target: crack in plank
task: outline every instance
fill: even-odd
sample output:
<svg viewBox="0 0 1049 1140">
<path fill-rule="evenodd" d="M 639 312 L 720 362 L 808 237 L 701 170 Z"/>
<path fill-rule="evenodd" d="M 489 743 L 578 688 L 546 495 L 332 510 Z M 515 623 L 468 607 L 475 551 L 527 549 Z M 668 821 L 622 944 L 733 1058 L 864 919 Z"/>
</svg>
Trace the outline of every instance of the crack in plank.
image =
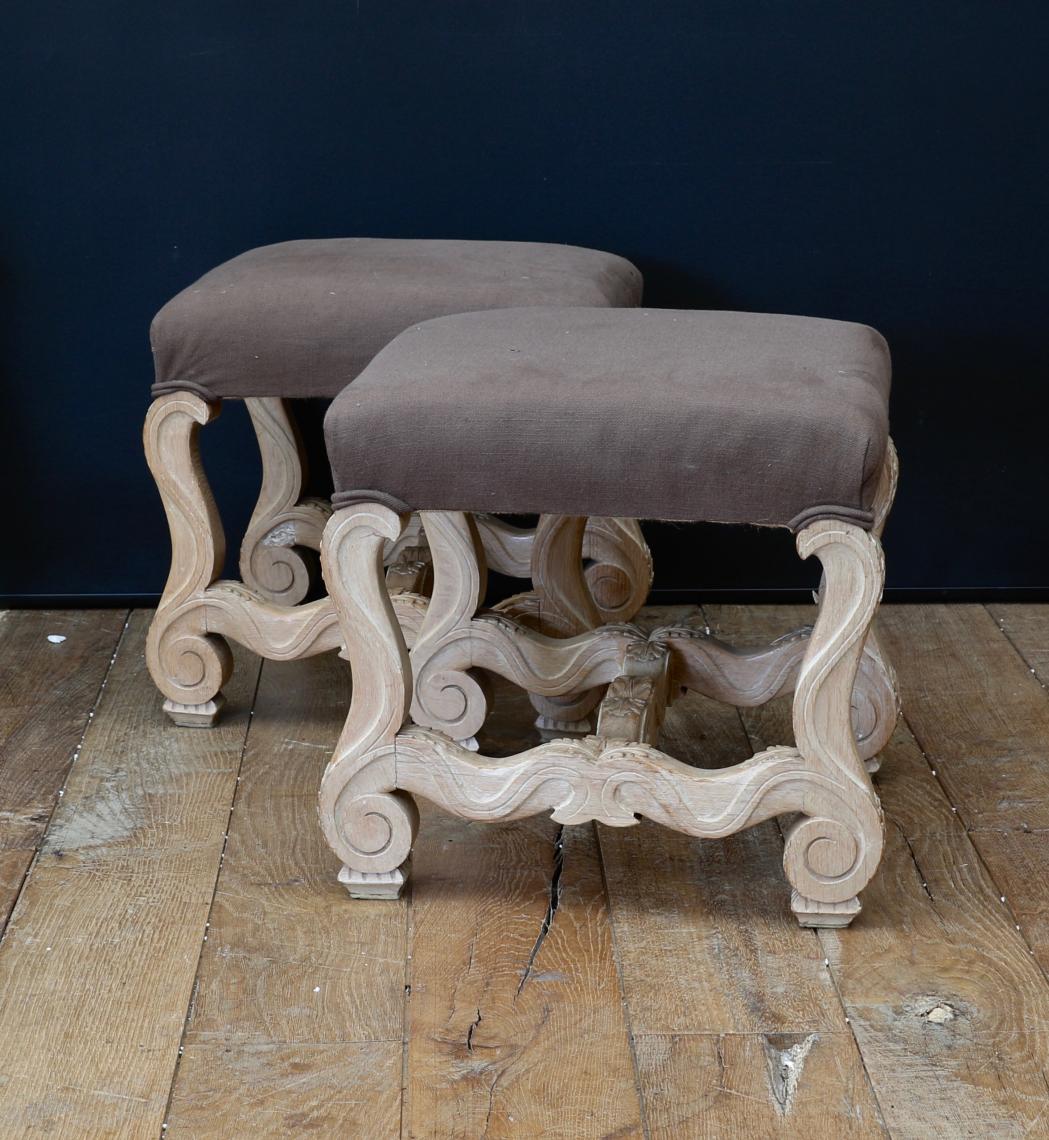
<svg viewBox="0 0 1049 1140">
<path fill-rule="evenodd" d="M 466 1041 L 466 1047 L 469 1052 L 473 1052 L 473 1047 L 472 1043 L 474 1034 L 483 1019 L 479 1008 L 478 1007 L 476 1019 L 470 1025 L 468 1029 Z"/>
<path fill-rule="evenodd" d="M 561 880 L 564 864 L 564 824 L 558 826 L 554 844 L 554 860 L 550 888 L 550 895 L 547 912 L 541 924 L 539 933 L 533 946 L 516 992 L 515 999 L 520 996 L 532 972 L 533 967 L 542 946 L 551 928 L 560 903 L 561 893 Z"/>
</svg>

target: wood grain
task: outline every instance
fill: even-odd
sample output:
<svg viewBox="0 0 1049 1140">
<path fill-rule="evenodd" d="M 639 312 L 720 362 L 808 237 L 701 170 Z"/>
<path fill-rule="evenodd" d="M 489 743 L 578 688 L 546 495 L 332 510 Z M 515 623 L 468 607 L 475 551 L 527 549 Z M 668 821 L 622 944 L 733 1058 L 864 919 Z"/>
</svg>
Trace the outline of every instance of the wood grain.
<svg viewBox="0 0 1049 1140">
<path fill-rule="evenodd" d="M 819 1135 L 883 1135 L 879 1113 L 820 946 L 813 932 L 799 928 L 789 909 L 789 890 L 782 873 L 783 843 L 774 821 L 721 840 L 695 840 L 646 822 L 627 830 L 599 829 L 624 995 L 637 1048 L 640 1084 L 652 1137 L 695 1136 L 801 1135 L 801 1129 L 818 1121 Z M 752 752 L 736 711 L 691 693 L 668 710 L 662 745 L 688 763 L 717 768 L 737 763 Z M 797 1075 L 789 1102 L 770 1056 L 799 1046 L 812 1058 Z"/>
<path fill-rule="evenodd" d="M 598 829 L 625 989 L 634 1034 L 695 1032 L 742 1033 L 827 1031 L 845 1028 L 840 1007 L 813 936 L 797 927 L 789 912 L 789 888 L 782 876 L 782 842 L 773 821 L 720 840 L 696 840 L 645 821 L 632 829 Z M 724 768 L 746 759 L 751 753 L 736 710 L 689 693 L 668 709 L 661 745 L 688 764 Z"/>
<path fill-rule="evenodd" d="M 186 1045 L 172 1099 L 165 1138 L 192 1137 L 245 1137 L 282 1139 L 307 1135 L 367 1140 L 395 1140 L 400 1136 L 401 1066 L 401 1042 L 356 1043 L 347 1045 L 271 1044 L 224 1046 L 212 1043 Z"/>
<path fill-rule="evenodd" d="M 1033 670 L 1043 687 L 1049 686 L 1049 605 L 1011 604 L 993 604 L 986 607 L 991 616 L 1007 638 L 1024 659 L 1028 667 Z"/>
<path fill-rule="evenodd" d="M 888 1135 L 871 1100 L 866 1078 L 850 1033 L 829 1033 L 749 1035 L 731 1034 L 650 1035 L 637 1039 L 640 1080 L 646 1091 L 646 1112 L 650 1140 L 720 1140 L 781 1137 L 884 1137 Z"/>
<path fill-rule="evenodd" d="M 149 613 L 136 613 L 123 638 L 106 687 L 37 862 L 18 901 L 0 951 L 0 1117 L 9 1136 L 38 1131 L 61 1136 L 159 1136 L 246 733 L 257 665 L 248 654 L 241 657 L 225 724 L 209 732 L 173 729 L 162 713 L 144 663 L 144 645 Z"/>
<path fill-rule="evenodd" d="M 967 790 L 969 757 L 1004 758 L 1015 804 L 1038 806 L 1044 766 L 1036 735 L 1046 694 L 1031 674 L 1049 607 L 991 607 L 1013 644 L 975 606 L 942 625 L 921 606 L 887 610 L 905 705 L 926 728 L 927 760 L 905 727 L 898 728 L 877 781 L 889 824 L 886 851 L 857 921 L 844 933 L 799 931 L 789 913 L 779 830 L 770 822 L 726 840 L 693 840 L 651 825 L 599 831 L 609 904 L 590 828 L 567 828 L 558 906 L 546 936 L 558 827 L 542 817 L 511 824 L 467 824 L 426 808 L 407 902 L 350 902 L 332 878 L 336 866 L 314 821 L 316 782 L 345 712 L 346 667 L 333 657 L 265 666 L 237 787 L 256 663 L 239 653 L 225 724 L 207 732 L 170 728 L 142 666 L 144 615 L 136 615 L 125 636 L 38 862 L 31 871 L 0 952 L 0 1134 L 150 1136 L 242 1135 L 398 1136 L 405 1060 L 404 1136 L 642 1136 L 662 1138 L 885 1135 L 903 1138 L 1049 1136 L 1049 997 L 1049 844 L 1024 811 L 994 805 L 994 824 L 966 834 L 962 816 L 994 789 L 991 774 Z M 74 614 L 62 629 L 29 612 L 0 620 L 0 722 L 9 738 L 0 773 L 6 803 L 25 804 L 0 826 L 31 837 L 38 788 L 57 788 L 94 698 L 84 669 L 106 667 L 121 621 L 90 634 L 82 663 L 58 657 L 99 615 Z M 668 710 L 663 746 L 692 764 L 729 765 L 765 744 L 790 744 L 789 701 L 745 713 L 749 740 L 735 712 L 692 694 Z M 513 753 L 536 742 L 527 697 L 497 684 L 481 747 L 491 756 Z M 718 631 L 756 644 L 812 618 L 812 608 L 709 610 Z M 22 847 L 0 854 L 0 881 L 18 889 Z M 209 928 L 205 927 L 235 785 L 237 792 Z M 645 627 L 684 620 L 685 614 L 645 613 Z M 37 629 L 12 642 L 11 620 Z M 176 1069 L 186 1009 L 193 1011 Z M 61 647 L 36 638 L 66 632 Z M 953 805 L 944 787 L 970 794 Z M 931 675 L 937 651 L 950 662 Z"/>
<path fill-rule="evenodd" d="M 1049 701 L 1036 676 L 1032 674 L 984 607 L 951 605 L 887 607 L 881 627 L 904 691 L 906 718 L 950 798 L 969 828 L 1008 830 L 1016 826 L 1049 831 L 1049 765 L 1045 762 L 1049 737 Z"/>
<path fill-rule="evenodd" d="M 864 913 L 848 933 L 820 932 L 821 941 L 888 1125 L 894 1135 L 929 1137 L 1049 1135 L 1047 1068 L 1049 1064 L 1049 988 L 963 826 L 906 725 L 900 725 L 886 753 L 878 785 L 889 829 L 883 863 L 864 895 Z M 943 607 L 902 607 L 886 615 L 893 655 L 900 666 L 905 718 L 911 708 L 914 688 L 932 683 L 916 674 L 918 659 L 933 668 L 927 646 L 933 622 L 926 611 Z M 796 620 L 796 608 L 752 611 L 727 607 L 708 612 L 714 624 L 763 639 L 782 623 Z M 776 702 L 743 715 L 753 743 L 783 738 L 790 710 Z M 917 643 L 909 648 L 902 638 L 906 618 L 915 626 Z M 951 621 L 936 640 L 950 651 Z M 976 631 L 987 627 L 970 606 Z M 946 686 L 941 699 L 952 701 Z M 973 713 L 961 723 L 973 724 Z"/>
<path fill-rule="evenodd" d="M 244 399 L 259 446 L 262 474 L 258 498 L 241 544 L 239 564 L 242 580 L 246 586 L 268 602 L 292 607 L 303 601 L 309 591 L 318 569 L 316 556 L 323 527 L 332 510 L 327 499 L 304 498 L 302 493 L 307 471 L 307 456 L 297 426 L 291 401 L 273 397 Z"/>
<path fill-rule="evenodd" d="M 1009 794 L 989 827 L 981 816 L 969 834 L 1015 921 L 1043 970 L 1049 973 L 1049 833 L 1046 829 L 1046 761 L 1049 756 L 1049 733 L 1042 725 L 1049 725 L 1049 695 L 1044 688 L 1049 680 L 1049 606 L 1023 605 L 988 605 L 990 617 L 1014 651 L 1011 659 L 982 617 L 959 629 L 954 622 L 942 634 L 951 638 L 951 651 L 964 652 L 967 635 L 973 665 L 985 676 L 987 701 L 1005 703 L 1013 736 L 1006 742 L 1013 758 L 1007 768 Z M 939 719 L 925 718 L 922 744 L 934 757 L 946 753 L 953 743 L 943 737 Z M 954 763 L 953 754 L 947 764 L 937 764 L 949 779 Z M 977 752 L 986 756 L 986 742 L 979 741 Z M 954 695 L 947 695 L 948 707 L 953 707 Z"/>
<path fill-rule="evenodd" d="M 405 977 L 406 921 L 405 903 L 350 901 L 336 880 L 340 861 L 329 851 L 317 822 L 316 791 L 344 719 L 350 691 L 348 666 L 334 654 L 301 662 L 264 664 L 236 799 L 187 1032 L 187 1043 L 233 1045 L 401 1041 Z M 179 1088 L 187 1077 L 180 1071 Z"/>
<path fill-rule="evenodd" d="M 411 988 L 408 1017 L 406 1137 L 544 1136 L 551 1137 L 642 1136 L 640 1107 L 613 955 L 604 890 L 592 827 L 564 828 L 564 850 L 557 847 L 562 831 L 547 818 L 489 825 L 468 823 L 426 806 L 413 859 L 411 909 Z M 530 707 L 521 694 L 499 689 L 500 744 L 516 749 L 530 730 Z"/>
<path fill-rule="evenodd" d="M 5 924 L 59 795 L 76 750 L 83 737 L 126 621 L 126 611 L 0 611 L 0 931 Z M 48 642 L 49 635 L 65 638 L 59 643 Z"/>
</svg>

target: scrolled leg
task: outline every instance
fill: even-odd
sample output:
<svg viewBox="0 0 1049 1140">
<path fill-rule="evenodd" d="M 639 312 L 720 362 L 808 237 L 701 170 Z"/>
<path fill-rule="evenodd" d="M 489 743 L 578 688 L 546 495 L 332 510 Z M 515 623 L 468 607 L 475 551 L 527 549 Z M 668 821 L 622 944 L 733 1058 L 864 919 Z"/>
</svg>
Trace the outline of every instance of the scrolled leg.
<svg viewBox="0 0 1049 1140">
<path fill-rule="evenodd" d="M 549 636 L 568 637 L 598 628 L 604 623 L 590 590 L 583 563 L 583 546 L 588 520 L 583 517 L 544 515 L 539 520 L 532 555 L 532 575 L 538 599 L 536 629 Z M 543 735 L 560 736 L 567 732 L 586 733 L 591 730 L 590 715 L 600 702 L 603 691 L 597 689 L 555 698 L 532 695 L 531 701 L 538 714 L 536 723 Z"/>
<path fill-rule="evenodd" d="M 853 725 L 859 752 L 869 773 L 876 773 L 880 768 L 880 753 L 889 742 L 897 724 L 901 709 L 896 674 L 872 628 L 867 638 L 853 695 Z"/>
<path fill-rule="evenodd" d="M 585 576 L 589 591 L 604 623 L 629 622 L 646 602 L 653 576 L 652 558 L 638 522 L 632 519 L 592 517 L 586 520 L 582 548 Z M 489 568 L 511 577 L 526 578 L 533 576 L 536 562 L 534 555 L 538 531 L 514 526 L 495 516 L 480 514 L 474 516 Z M 540 594 L 548 591 L 540 570 L 540 580 L 534 582 L 539 593 L 519 596 L 519 614 L 528 613 L 538 608 Z M 555 565 L 551 570 L 556 577 L 558 571 Z"/>
<path fill-rule="evenodd" d="M 899 718 L 901 709 L 896 673 L 872 625 L 868 633 L 853 698 L 853 720 L 859 751 L 869 773 L 880 771 L 880 752 L 889 743 Z M 890 438 L 873 504 L 874 518 L 871 535 L 880 542 L 896 493 L 899 470 L 897 452 Z M 823 587 L 822 583 L 815 600 L 819 602 Z"/>
<path fill-rule="evenodd" d="M 632 519 L 592 517 L 587 520 L 582 550 L 585 566 L 585 577 L 590 593 L 603 621 L 616 623 L 631 621 L 646 602 L 653 580 L 653 561 L 639 523 Z"/>
<path fill-rule="evenodd" d="M 322 500 L 302 498 L 306 467 L 305 453 L 288 402 L 278 398 L 248 398 L 245 402 L 258 441 L 262 466 L 262 480 L 258 499 L 241 546 L 240 571 L 243 582 L 268 602 L 289 606 L 297 605 L 306 598 L 317 571 L 315 551 L 319 546 L 322 529 L 331 511 Z"/>
<path fill-rule="evenodd" d="M 336 512 L 325 529 L 321 547 L 324 575 L 337 615 L 352 673 L 353 691 L 349 713 L 333 756 L 322 778 L 318 810 L 325 838 L 344 864 L 339 879 L 355 898 L 396 898 L 405 882 L 410 851 L 418 825 L 418 815 L 412 797 L 396 790 L 395 738 L 408 714 L 412 675 L 407 649 L 384 581 L 383 544 L 399 537 L 405 519 L 381 505 L 363 504 Z"/>
<path fill-rule="evenodd" d="M 479 732 L 487 715 L 488 703 L 487 687 L 482 674 L 467 670 L 447 670 L 434 666 L 431 660 L 435 648 L 447 634 L 468 624 L 481 606 L 486 586 L 486 563 L 483 548 L 472 517 L 460 512 L 432 512 L 422 512 L 422 520 L 433 564 L 433 592 L 423 623 L 411 652 L 412 671 L 415 681 L 410 715 L 417 724 L 438 729 L 457 740 L 470 740 Z"/>
<path fill-rule="evenodd" d="M 147 637 L 146 659 L 151 676 L 166 698 L 164 707 L 176 724 L 208 727 L 215 722 L 223 705 L 221 689 L 232 673 L 232 655 L 224 638 L 207 632 L 202 594 L 218 577 L 225 558 L 225 542 L 221 520 L 199 456 L 199 429 L 219 415 L 220 403 L 209 403 L 189 392 L 173 392 L 157 398 L 150 407 L 144 427 L 144 443 L 147 460 L 163 502 L 171 535 L 172 557 L 169 577 Z"/>
<path fill-rule="evenodd" d="M 859 909 L 858 894 L 873 875 L 882 854 L 883 828 L 880 807 L 859 753 L 852 725 L 851 700 L 861 655 L 882 591 L 885 570 L 878 538 L 851 524 L 826 520 L 808 525 L 798 536 L 798 549 L 803 559 L 816 553 L 825 568 L 819 611 L 795 687 L 793 714 L 796 743 L 810 775 L 802 813 L 789 830 L 784 857 L 785 872 L 794 889 L 792 907 L 803 925 L 846 925 Z"/>
</svg>

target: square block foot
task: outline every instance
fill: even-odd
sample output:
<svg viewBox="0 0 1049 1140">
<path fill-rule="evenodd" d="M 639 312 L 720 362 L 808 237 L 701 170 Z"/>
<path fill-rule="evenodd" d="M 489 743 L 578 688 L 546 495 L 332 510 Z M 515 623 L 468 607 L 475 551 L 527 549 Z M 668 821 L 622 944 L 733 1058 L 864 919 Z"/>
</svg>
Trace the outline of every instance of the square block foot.
<svg viewBox="0 0 1049 1140">
<path fill-rule="evenodd" d="M 407 880 L 408 864 L 403 865 L 389 872 L 360 872 L 343 866 L 338 875 L 338 880 L 347 890 L 353 899 L 378 899 L 397 900 Z"/>
<path fill-rule="evenodd" d="M 840 928 L 848 926 L 862 908 L 857 896 L 840 903 L 828 903 L 815 901 L 800 895 L 797 891 L 792 891 L 791 907 L 801 926 L 815 928 Z"/>
<path fill-rule="evenodd" d="M 184 704 L 170 700 L 165 700 L 162 706 L 175 725 L 182 727 L 211 728 L 216 723 L 225 704 L 225 699 L 220 692 L 213 700 L 200 704 Z"/>
</svg>

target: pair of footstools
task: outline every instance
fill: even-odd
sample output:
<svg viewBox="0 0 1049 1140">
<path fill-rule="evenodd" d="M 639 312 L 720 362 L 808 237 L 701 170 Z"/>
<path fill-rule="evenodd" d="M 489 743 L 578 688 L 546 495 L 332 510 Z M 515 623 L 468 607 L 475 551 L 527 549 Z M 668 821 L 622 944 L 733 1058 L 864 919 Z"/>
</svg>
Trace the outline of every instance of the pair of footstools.
<svg viewBox="0 0 1049 1140">
<path fill-rule="evenodd" d="M 641 309 L 638 270 L 609 253 L 545 244 L 358 240 L 295 242 L 251 251 L 212 271 L 163 308 L 152 328 L 157 376 L 145 447 L 167 511 L 173 545 L 172 570 L 149 637 L 148 664 L 176 724 L 213 724 L 231 667 L 230 638 L 276 660 L 342 648 L 352 667 L 352 707 L 319 793 L 321 826 L 344 865 L 339 877 L 355 897 L 395 897 L 403 884 L 417 821 L 414 794 L 470 819 L 492 821 L 550 811 L 559 822 L 630 825 L 643 816 L 696 836 L 723 837 L 774 815 L 793 815 L 783 859 L 798 919 L 808 925 L 846 925 L 881 855 L 883 822 L 869 775 L 897 720 L 896 682 L 870 627 L 884 583 L 880 536 L 895 490 L 896 464 L 888 433 L 889 355 L 882 337 L 866 326 L 803 317 Z M 643 631 L 631 623 L 650 586 L 651 566 L 637 518 L 788 526 L 803 558 L 815 554 L 823 566 L 816 625 L 745 653 L 690 625 Z M 768 748 L 735 767 L 706 770 L 685 765 L 657 749 L 663 710 L 685 688 L 744 707 L 793 691 L 795 745 Z M 262 491 L 241 550 L 241 583 L 219 580 L 225 555 L 222 528 L 197 452 L 197 432 L 229 397 L 246 400 L 263 457 Z M 478 754 L 475 738 L 486 717 L 485 673 L 497 673 L 531 694 L 546 742 L 520 755 L 495 759 Z M 324 424 L 335 489 L 332 503 L 304 497 L 301 452 L 287 400 L 300 396 L 334 397 Z M 488 567 L 531 581 L 531 589 L 485 610 Z M 319 546 L 328 595 L 309 602 L 311 555 Z M 503 514 L 540 516 L 534 530 L 510 526 Z"/>
</svg>

